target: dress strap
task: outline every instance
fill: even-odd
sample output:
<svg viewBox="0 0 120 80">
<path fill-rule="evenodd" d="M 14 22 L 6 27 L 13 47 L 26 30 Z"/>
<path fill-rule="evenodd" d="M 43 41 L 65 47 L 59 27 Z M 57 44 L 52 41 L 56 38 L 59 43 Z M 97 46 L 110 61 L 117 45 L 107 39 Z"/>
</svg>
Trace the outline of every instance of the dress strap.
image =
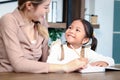
<svg viewBox="0 0 120 80">
<path fill-rule="evenodd" d="M 62 43 L 61 46 L 61 56 L 60 60 L 61 62 L 64 58 L 64 49 Z"/>
<path fill-rule="evenodd" d="M 84 49 L 86 48 L 82 46 L 81 50 L 80 54 L 81 52 L 80 57 L 80 58 L 84 58 L 85 56 Z"/>
</svg>

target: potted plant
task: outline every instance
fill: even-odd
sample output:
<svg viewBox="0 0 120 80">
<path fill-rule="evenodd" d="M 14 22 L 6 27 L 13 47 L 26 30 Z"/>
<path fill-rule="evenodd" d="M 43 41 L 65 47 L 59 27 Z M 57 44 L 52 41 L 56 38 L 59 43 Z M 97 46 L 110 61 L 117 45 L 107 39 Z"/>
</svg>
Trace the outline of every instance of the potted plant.
<svg viewBox="0 0 120 80">
<path fill-rule="evenodd" d="M 48 29 L 49 33 L 49 36 L 51 41 L 55 41 L 56 39 L 60 39 L 62 35 L 62 33 L 63 33 L 65 29 L 59 28 L 50 28 Z"/>
</svg>

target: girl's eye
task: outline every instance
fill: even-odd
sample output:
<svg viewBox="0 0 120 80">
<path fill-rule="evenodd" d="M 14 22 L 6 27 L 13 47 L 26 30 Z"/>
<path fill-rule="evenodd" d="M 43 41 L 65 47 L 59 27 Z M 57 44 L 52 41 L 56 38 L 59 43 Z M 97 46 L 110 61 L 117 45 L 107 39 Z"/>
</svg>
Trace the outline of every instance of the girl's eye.
<svg viewBox="0 0 120 80">
<path fill-rule="evenodd" d="M 71 29 L 71 26 L 69 26 L 68 29 Z"/>
<path fill-rule="evenodd" d="M 43 8 L 48 9 L 50 7 L 45 7 Z"/>
<path fill-rule="evenodd" d="M 46 6 L 45 9 L 48 9 Z"/>
<path fill-rule="evenodd" d="M 78 30 L 77 28 L 76 31 L 80 32 L 79 28 Z"/>
</svg>

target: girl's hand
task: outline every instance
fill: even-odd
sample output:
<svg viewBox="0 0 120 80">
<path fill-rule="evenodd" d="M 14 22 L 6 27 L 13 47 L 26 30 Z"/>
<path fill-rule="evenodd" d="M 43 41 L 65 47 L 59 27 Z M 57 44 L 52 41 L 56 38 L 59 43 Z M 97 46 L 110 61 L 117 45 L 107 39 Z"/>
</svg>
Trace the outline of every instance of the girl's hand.
<svg viewBox="0 0 120 80">
<path fill-rule="evenodd" d="M 87 63 L 87 60 L 83 59 L 84 60 L 76 59 L 74 60 L 73 60 L 66 64 L 64 64 L 63 68 L 65 72 L 72 72 L 82 68 L 85 68 Z"/>
<path fill-rule="evenodd" d="M 108 65 L 109 64 L 103 61 L 95 61 L 97 62 L 90 63 L 90 65 L 95 66 L 103 67 L 107 67 Z"/>
</svg>

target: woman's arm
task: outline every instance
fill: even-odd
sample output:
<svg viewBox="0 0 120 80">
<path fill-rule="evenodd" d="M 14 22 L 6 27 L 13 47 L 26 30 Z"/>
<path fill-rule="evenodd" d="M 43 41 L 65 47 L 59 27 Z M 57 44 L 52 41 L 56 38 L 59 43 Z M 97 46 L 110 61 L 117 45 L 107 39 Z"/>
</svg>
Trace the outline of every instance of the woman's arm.
<svg viewBox="0 0 120 80">
<path fill-rule="evenodd" d="M 75 59 L 65 64 L 49 64 L 49 70 L 48 68 L 49 72 L 68 72 L 66 73 L 71 72 L 78 70 L 79 69 L 85 68 L 85 67 L 87 63 L 87 61 L 78 59 Z"/>
</svg>

